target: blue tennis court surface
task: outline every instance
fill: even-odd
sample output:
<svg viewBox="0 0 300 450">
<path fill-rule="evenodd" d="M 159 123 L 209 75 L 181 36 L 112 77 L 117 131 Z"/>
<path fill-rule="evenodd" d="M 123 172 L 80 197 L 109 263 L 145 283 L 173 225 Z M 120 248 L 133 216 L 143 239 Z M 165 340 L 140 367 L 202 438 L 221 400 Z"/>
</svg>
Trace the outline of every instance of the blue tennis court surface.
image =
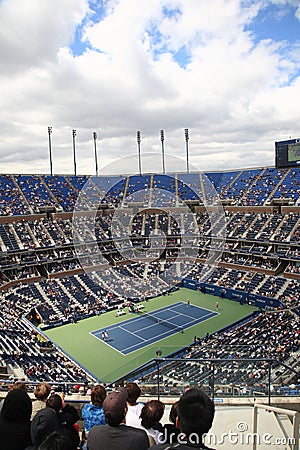
<svg viewBox="0 0 300 450">
<path fill-rule="evenodd" d="M 114 325 L 109 326 L 105 328 L 108 334 L 108 339 L 104 342 L 123 354 L 127 354 L 179 332 L 184 332 L 184 330 L 201 322 L 210 319 L 219 313 L 203 308 L 192 305 L 188 306 L 187 303 L 179 302 L 178 303 L 156 310 L 150 313 L 150 317 L 145 313 L 135 313 L 134 317 Z M 103 328 L 90 332 L 95 338 L 102 339 Z"/>
</svg>

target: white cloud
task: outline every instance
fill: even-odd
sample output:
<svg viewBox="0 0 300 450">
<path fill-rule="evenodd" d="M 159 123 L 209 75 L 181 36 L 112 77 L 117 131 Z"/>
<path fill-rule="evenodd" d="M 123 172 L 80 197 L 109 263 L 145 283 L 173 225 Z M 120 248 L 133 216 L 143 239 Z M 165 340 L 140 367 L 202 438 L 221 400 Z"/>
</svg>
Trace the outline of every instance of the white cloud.
<svg viewBox="0 0 300 450">
<path fill-rule="evenodd" d="M 61 45 L 67 45 L 71 42 L 74 32 L 76 24 L 82 19 L 87 12 L 87 3 L 81 0 L 65 0 L 61 2 L 58 0 L 47 1 L 35 0 L 2 0 L 0 4 L 0 34 L 1 56 L 0 61 L 1 73 L 10 76 L 19 71 L 23 71 L 32 67 L 39 66 L 50 60 L 55 60 L 57 53 Z"/>
<path fill-rule="evenodd" d="M 191 162 L 204 168 L 215 169 L 273 164 L 273 141 L 298 133 L 300 92 L 297 71 L 300 58 L 298 46 L 266 39 L 259 41 L 246 28 L 261 9 L 272 2 L 225 0 L 153 0 L 149 2 L 133 0 L 107 1 L 103 17 L 97 21 L 92 15 L 93 4 L 83 0 L 70 0 L 46 2 L 39 0 L 1 0 L 0 5 L 0 90 L 1 124 L 0 150 L 1 172 L 43 172 L 48 171 L 47 126 L 52 125 L 54 171 L 72 173 L 71 129 L 77 128 L 78 172 L 90 173 L 94 172 L 92 131 L 98 131 L 101 166 L 115 158 L 136 152 L 136 130 L 142 131 L 142 151 L 160 153 L 159 129 L 166 131 L 166 152 L 185 157 L 183 128 L 190 128 L 190 152 Z M 75 56 L 70 48 L 77 26 L 83 26 L 83 40 L 90 45 L 83 54 Z M 181 67 L 172 55 L 182 47 L 188 52 L 189 60 L 185 68 Z M 298 6 L 297 2 L 273 0 L 279 7 Z M 177 13 L 164 15 L 164 7 Z"/>
</svg>

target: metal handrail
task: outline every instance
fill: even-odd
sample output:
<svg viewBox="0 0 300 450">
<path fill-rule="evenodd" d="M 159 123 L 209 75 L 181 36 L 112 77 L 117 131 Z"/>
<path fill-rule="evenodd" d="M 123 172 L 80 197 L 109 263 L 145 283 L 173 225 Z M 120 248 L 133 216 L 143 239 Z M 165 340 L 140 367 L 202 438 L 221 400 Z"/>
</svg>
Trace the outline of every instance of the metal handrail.
<svg viewBox="0 0 300 450">
<path fill-rule="evenodd" d="M 261 409 L 271 412 L 275 413 L 275 417 L 278 423 L 280 423 L 278 419 L 277 414 L 283 414 L 287 416 L 292 418 L 292 436 L 286 438 L 285 445 L 289 447 L 292 450 L 299 450 L 299 437 L 300 417 L 300 413 L 297 411 L 289 410 L 268 405 L 259 404 L 255 404 L 253 412 L 253 427 L 252 431 L 253 435 L 253 441 L 252 450 L 257 450 L 257 446 L 259 443 L 257 438 L 258 434 L 258 410 Z"/>
</svg>

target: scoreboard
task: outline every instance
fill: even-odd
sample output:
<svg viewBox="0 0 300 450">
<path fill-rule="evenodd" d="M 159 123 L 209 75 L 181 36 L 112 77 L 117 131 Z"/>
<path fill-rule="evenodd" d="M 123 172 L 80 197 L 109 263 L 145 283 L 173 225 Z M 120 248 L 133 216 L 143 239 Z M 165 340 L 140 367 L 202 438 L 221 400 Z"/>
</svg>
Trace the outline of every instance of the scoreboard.
<svg viewBox="0 0 300 450">
<path fill-rule="evenodd" d="M 276 168 L 296 167 L 300 166 L 300 139 L 291 139 L 285 141 L 275 142 L 275 164 Z"/>
</svg>

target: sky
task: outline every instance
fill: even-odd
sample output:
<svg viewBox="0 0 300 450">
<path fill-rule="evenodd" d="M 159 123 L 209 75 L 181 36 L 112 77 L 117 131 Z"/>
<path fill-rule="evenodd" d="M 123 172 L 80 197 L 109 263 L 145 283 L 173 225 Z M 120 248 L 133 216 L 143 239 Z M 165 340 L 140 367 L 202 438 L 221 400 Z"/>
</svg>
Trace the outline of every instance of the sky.
<svg viewBox="0 0 300 450">
<path fill-rule="evenodd" d="M 274 165 L 274 141 L 300 137 L 300 0 L 21 0 L 0 0 L 0 173 L 49 173 L 49 143 L 48 126 L 52 127 L 51 144 L 54 173 L 74 174 L 72 129 L 76 129 L 75 146 L 77 174 L 95 174 L 93 131 L 97 133 L 96 147 L 98 157 L 99 173 L 125 169 L 125 161 L 131 161 L 130 173 L 138 173 L 136 132 L 141 131 L 141 155 L 153 154 L 142 162 L 143 172 L 162 171 L 160 130 L 164 130 L 164 147 L 167 171 L 181 170 L 185 167 L 186 147 L 184 128 L 189 130 L 188 152 L 191 165 L 198 170 L 213 171 Z M 177 165 L 178 159 L 182 160 L 182 168 Z"/>
</svg>

